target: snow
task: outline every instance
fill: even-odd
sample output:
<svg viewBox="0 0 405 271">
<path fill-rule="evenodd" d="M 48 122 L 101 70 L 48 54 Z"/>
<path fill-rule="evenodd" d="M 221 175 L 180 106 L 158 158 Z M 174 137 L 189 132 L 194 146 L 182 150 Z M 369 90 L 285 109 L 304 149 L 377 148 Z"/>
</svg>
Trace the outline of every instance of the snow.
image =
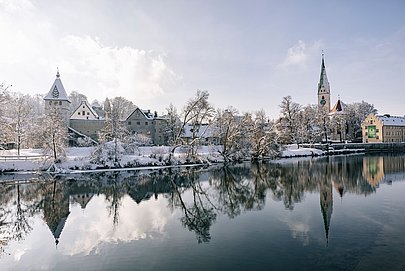
<svg viewBox="0 0 405 271">
<path fill-rule="evenodd" d="M 97 147 L 76 147 L 66 148 L 66 157 L 62 159 L 62 163 L 54 164 L 52 160 L 42 154 L 42 151 L 38 149 L 23 149 L 19 158 L 17 156 L 16 150 L 4 150 L 0 151 L 0 172 L 15 172 L 27 174 L 37 171 L 47 171 L 55 173 L 80 173 L 92 171 L 130 170 L 151 169 L 158 169 L 176 166 L 191 166 L 192 163 L 196 164 L 216 162 L 224 162 L 218 151 L 222 146 L 202 146 L 198 148 L 198 154 L 201 161 L 190 161 L 187 159 L 186 150 L 182 148 L 177 148 L 173 160 L 171 164 L 167 164 L 170 151 L 172 147 L 166 146 L 160 146 L 158 147 L 140 147 L 132 154 L 121 154 L 119 164 L 110 163 L 98 164 L 94 163 L 94 153 Z M 284 146 L 280 154 L 280 158 L 300 157 L 309 156 L 320 156 L 327 153 L 323 151 L 315 148 L 304 148 L 294 144 Z M 343 154 L 346 150 L 332 150 L 327 154 Z M 105 156 L 102 159 L 108 160 Z"/>
<path fill-rule="evenodd" d="M 288 157 L 292 157 L 311 156 L 319 156 L 324 154 L 324 151 L 318 149 L 312 148 L 301 148 L 303 147 L 298 148 L 297 144 L 290 144 L 292 145 L 287 145 L 285 146 L 285 150 L 281 151 L 280 156 L 280 157 L 284 158 Z"/>
<path fill-rule="evenodd" d="M 0 172 L 18 172 L 20 173 L 30 171 L 45 171 L 61 173 L 67 173 L 86 170 L 98 170 L 103 165 L 98 165 L 91 162 L 96 147 L 72 147 L 66 149 L 66 157 L 62 159 L 62 163 L 54 164 L 52 160 L 42 154 L 42 150 L 36 149 L 25 149 L 21 150 L 21 154 L 18 158 L 16 150 L 0 150 Z M 166 162 L 172 147 L 167 146 L 160 146 L 158 147 L 138 147 L 135 153 L 131 154 L 121 155 L 118 167 L 125 167 L 126 170 L 133 169 L 143 169 L 152 167 L 156 169 L 167 167 Z M 201 162 L 223 162 L 218 152 L 219 146 L 202 146 L 198 149 L 198 153 L 201 158 Z M 191 162 L 186 159 L 185 149 L 179 148 L 175 151 L 173 165 L 183 165 Z M 109 166 L 109 163 L 104 166 Z"/>
<path fill-rule="evenodd" d="M 385 124 L 383 125 L 390 126 L 405 126 L 405 117 L 396 116 L 378 115 L 376 116 Z"/>
</svg>

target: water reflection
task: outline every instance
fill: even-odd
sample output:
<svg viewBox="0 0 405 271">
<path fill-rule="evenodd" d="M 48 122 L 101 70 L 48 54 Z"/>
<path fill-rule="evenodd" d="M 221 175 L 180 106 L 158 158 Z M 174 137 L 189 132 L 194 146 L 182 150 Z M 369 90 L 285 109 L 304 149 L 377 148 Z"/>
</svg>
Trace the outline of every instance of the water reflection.
<svg viewBox="0 0 405 271">
<path fill-rule="evenodd" d="M 304 200 L 307 193 L 319 193 L 320 214 L 323 220 L 325 243 L 328 244 L 333 213 L 333 194 L 336 193 L 342 199 L 347 193 L 367 196 L 375 192 L 380 183 L 405 180 L 405 158 L 401 156 L 368 157 L 358 156 L 342 157 L 328 157 L 263 164 L 245 164 L 232 167 L 218 167 L 209 169 L 196 169 L 168 170 L 157 172 L 115 172 L 74 176 L 67 178 L 57 178 L 50 176 L 44 176 L 32 183 L 3 183 L 0 187 L 0 253 L 6 253 L 10 241 L 22 241 L 33 229 L 34 217 L 40 216 L 49 228 L 56 245 L 59 244 L 66 227 L 76 227 L 78 222 L 68 224 L 72 206 L 79 206 L 83 211 L 93 201 L 99 200 L 103 196 L 109 219 L 114 227 L 119 227 L 121 214 L 130 201 L 137 205 L 152 198 L 156 200 L 162 198 L 171 212 L 177 211 L 181 214 L 179 220 L 185 229 L 194 233 L 198 243 L 211 241 L 210 229 L 220 215 L 234 218 L 249 210 L 262 210 L 270 199 L 281 202 L 287 210 L 293 211 L 296 205 Z M 130 238 L 136 238 L 134 234 L 129 234 Z M 134 214 L 123 214 L 127 217 Z"/>
</svg>

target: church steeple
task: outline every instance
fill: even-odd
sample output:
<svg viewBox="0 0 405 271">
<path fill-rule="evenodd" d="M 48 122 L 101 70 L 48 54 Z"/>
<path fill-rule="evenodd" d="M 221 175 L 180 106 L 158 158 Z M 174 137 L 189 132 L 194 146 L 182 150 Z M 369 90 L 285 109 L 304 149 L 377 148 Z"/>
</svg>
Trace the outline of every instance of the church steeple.
<svg viewBox="0 0 405 271">
<path fill-rule="evenodd" d="M 325 108 L 326 112 L 329 113 L 330 111 L 330 86 L 327 77 L 325 64 L 324 55 L 322 52 L 322 59 L 321 68 L 320 79 L 318 85 L 318 104 L 321 108 Z"/>
<path fill-rule="evenodd" d="M 69 124 L 69 118 L 70 114 L 69 111 L 71 102 L 61 81 L 60 76 L 59 69 L 57 68 L 56 78 L 50 89 L 48 93 L 44 98 L 45 102 L 45 110 L 46 114 L 56 109 L 60 112 L 64 120 L 67 125 Z"/>
</svg>

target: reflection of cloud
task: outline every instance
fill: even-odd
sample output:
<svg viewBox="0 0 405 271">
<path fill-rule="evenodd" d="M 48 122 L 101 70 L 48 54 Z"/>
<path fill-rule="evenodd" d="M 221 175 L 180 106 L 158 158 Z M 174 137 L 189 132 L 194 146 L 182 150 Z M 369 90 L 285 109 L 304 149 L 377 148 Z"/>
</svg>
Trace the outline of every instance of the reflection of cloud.
<svg viewBox="0 0 405 271">
<path fill-rule="evenodd" d="M 306 222 L 302 219 L 293 217 L 292 214 L 288 214 L 284 219 L 281 220 L 285 223 L 286 223 L 291 233 L 291 236 L 295 239 L 299 240 L 305 246 L 309 244 L 309 238 L 310 226 L 306 220 Z"/>
<path fill-rule="evenodd" d="M 119 208 L 119 220 L 118 224 L 114 226 L 112 217 L 109 215 L 108 204 L 103 196 L 93 197 L 84 211 L 78 207 L 72 209 L 60 239 L 59 249 L 68 255 L 97 253 L 99 246 L 105 243 L 127 242 L 142 239 L 151 238 L 164 232 L 164 228 L 171 215 L 170 211 L 167 208 L 167 203 L 164 199 L 156 201 L 154 200 L 145 201 L 138 205 L 128 196 L 124 196 L 121 200 L 121 205 Z"/>
<path fill-rule="evenodd" d="M 24 249 L 18 249 L 14 252 L 13 257 L 14 255 L 14 261 L 18 262 L 18 260 L 19 262 L 21 258 L 26 252 L 26 250 Z"/>
<path fill-rule="evenodd" d="M 287 55 L 282 63 L 277 66 L 280 68 L 286 68 L 292 66 L 305 66 L 306 63 L 308 58 L 313 54 L 319 51 L 319 49 L 322 45 L 323 44 L 319 41 L 315 41 L 312 45 L 307 45 L 304 41 L 300 40 L 295 45 L 288 49 Z"/>
</svg>

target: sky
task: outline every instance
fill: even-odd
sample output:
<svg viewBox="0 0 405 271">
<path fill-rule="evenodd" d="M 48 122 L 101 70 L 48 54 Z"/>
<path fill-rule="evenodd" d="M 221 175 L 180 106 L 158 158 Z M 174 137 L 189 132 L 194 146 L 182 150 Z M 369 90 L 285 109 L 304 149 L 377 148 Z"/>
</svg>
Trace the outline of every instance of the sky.
<svg viewBox="0 0 405 271">
<path fill-rule="evenodd" d="M 90 103 L 95 99 L 102 101 L 107 97 L 123 96 L 141 108 L 163 113 L 170 103 L 181 109 L 187 100 L 194 96 L 197 90 L 208 90 L 210 94 L 209 100 L 215 108 L 235 107 L 241 112 L 250 112 L 264 109 L 272 119 L 278 117 L 280 110 L 279 105 L 284 96 L 290 95 L 295 102 L 304 105 L 316 103 L 322 51 L 324 51 L 326 68 L 331 88 L 332 106 L 339 97 L 346 103 L 366 101 L 374 105 L 381 114 L 405 115 L 405 1 L 351 0 L 326 1 L 322 0 L 295 1 L 181 0 L 110 1 L 102 0 L 0 0 L 0 81 L 12 86 L 12 91 L 33 94 L 46 94 L 52 85 L 58 67 L 66 92 L 77 91 L 87 96 Z"/>
</svg>

